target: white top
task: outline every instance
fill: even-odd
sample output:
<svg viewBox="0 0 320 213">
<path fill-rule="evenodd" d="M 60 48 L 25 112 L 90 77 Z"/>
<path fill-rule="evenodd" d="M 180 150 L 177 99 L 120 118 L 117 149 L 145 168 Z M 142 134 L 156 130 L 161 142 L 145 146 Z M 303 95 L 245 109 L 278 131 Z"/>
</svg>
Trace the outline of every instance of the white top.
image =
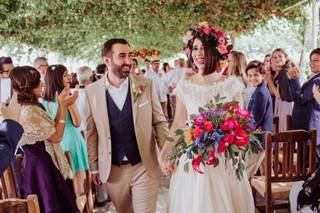
<svg viewBox="0 0 320 213">
<path fill-rule="evenodd" d="M 81 120 L 81 124 L 79 128 L 80 131 L 85 131 L 86 127 L 86 122 L 85 124 L 86 119 L 85 108 L 85 90 L 84 88 L 79 88 L 77 89 L 73 89 L 78 91 L 78 99 L 77 97 L 76 103 L 80 116 Z"/>
<path fill-rule="evenodd" d="M 125 80 L 120 86 L 119 88 L 115 87 L 116 86 L 111 85 L 107 77 L 106 80 L 106 89 L 108 90 L 109 94 L 116 105 L 120 111 L 122 110 L 128 93 L 129 81 L 129 80 L 127 77 Z"/>
<path fill-rule="evenodd" d="M 152 70 L 154 69 L 149 69 L 151 70 L 147 70 L 144 77 L 151 79 L 153 81 L 153 85 L 156 91 L 160 102 L 167 102 L 167 97 L 165 81 L 165 73 L 163 70 L 159 70 L 158 73 L 154 71 Z"/>
<path fill-rule="evenodd" d="M 177 85 L 178 81 L 184 78 L 186 73 L 186 70 L 187 69 L 178 67 L 172 70 L 167 73 L 166 74 L 166 84 L 167 90 L 170 87 L 175 88 Z M 175 95 L 175 90 L 174 90 L 170 93 L 167 91 L 170 95 Z"/>
<path fill-rule="evenodd" d="M 205 84 L 203 85 L 197 84 L 187 79 L 183 79 L 179 81 L 176 90 L 176 94 L 179 98 L 185 105 L 188 113 L 188 117 L 193 114 L 199 114 L 199 107 L 203 107 L 210 102 L 211 99 L 214 103 L 214 96 L 215 98 L 219 93 L 220 97 L 225 97 L 224 102 L 231 101 L 234 95 L 239 92 L 243 90 L 243 86 L 235 77 L 231 76 L 221 81 L 214 84 Z"/>
</svg>

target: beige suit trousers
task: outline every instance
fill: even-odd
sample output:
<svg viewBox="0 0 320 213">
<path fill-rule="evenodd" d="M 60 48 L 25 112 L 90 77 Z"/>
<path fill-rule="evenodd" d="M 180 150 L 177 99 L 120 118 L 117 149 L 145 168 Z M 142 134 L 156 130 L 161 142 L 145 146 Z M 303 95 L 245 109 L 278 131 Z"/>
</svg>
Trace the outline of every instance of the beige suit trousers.
<svg viewBox="0 0 320 213">
<path fill-rule="evenodd" d="M 111 172 L 108 180 L 106 184 L 107 192 L 110 197 L 116 208 L 118 213 L 154 213 L 156 209 L 156 203 L 158 192 L 160 178 L 152 178 L 148 175 L 146 170 L 142 163 L 133 166 L 129 164 L 127 165 L 123 165 L 119 167 L 114 165 L 111 166 Z"/>
</svg>

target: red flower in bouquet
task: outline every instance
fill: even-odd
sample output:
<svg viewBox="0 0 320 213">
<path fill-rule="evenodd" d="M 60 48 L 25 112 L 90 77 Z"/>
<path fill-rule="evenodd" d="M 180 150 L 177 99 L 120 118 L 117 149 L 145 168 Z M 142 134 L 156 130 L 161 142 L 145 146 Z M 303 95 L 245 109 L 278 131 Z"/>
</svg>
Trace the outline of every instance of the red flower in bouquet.
<svg viewBox="0 0 320 213">
<path fill-rule="evenodd" d="M 227 131 L 235 129 L 239 126 L 239 124 L 237 120 L 233 118 L 228 118 L 221 124 L 221 128 L 223 131 Z"/>
<path fill-rule="evenodd" d="M 205 122 L 204 123 L 204 127 L 208 132 L 212 132 L 215 127 L 212 121 L 207 121 Z"/>
<path fill-rule="evenodd" d="M 222 142 L 221 140 L 218 146 L 218 153 L 222 153 L 226 151 L 228 148 L 229 144 L 226 142 L 222 140 Z"/>
<path fill-rule="evenodd" d="M 209 154 L 209 159 L 207 160 L 206 165 L 214 165 L 216 161 L 215 154 L 215 152 L 213 148 L 211 148 Z"/>
<path fill-rule="evenodd" d="M 235 138 L 234 144 L 238 146 L 244 146 L 248 144 L 249 140 L 249 136 L 246 131 L 241 128 L 237 128 L 234 132 Z"/>
<path fill-rule="evenodd" d="M 202 174 L 203 174 L 203 172 L 200 168 L 200 164 L 202 160 L 202 156 L 200 155 L 199 155 L 193 159 L 192 162 L 192 166 L 195 172 Z"/>
<path fill-rule="evenodd" d="M 203 133 L 204 135 L 205 130 L 199 127 L 196 127 L 194 130 L 194 137 L 195 139 L 202 135 Z"/>
</svg>

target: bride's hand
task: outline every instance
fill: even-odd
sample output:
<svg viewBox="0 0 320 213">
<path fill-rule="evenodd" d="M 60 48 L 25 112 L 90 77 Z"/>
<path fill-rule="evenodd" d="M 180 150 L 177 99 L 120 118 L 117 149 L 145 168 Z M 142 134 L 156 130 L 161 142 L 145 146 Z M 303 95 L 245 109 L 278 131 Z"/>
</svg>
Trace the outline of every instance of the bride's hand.
<svg viewBox="0 0 320 213">
<path fill-rule="evenodd" d="M 174 169 L 174 166 L 164 157 L 165 156 L 160 154 L 158 157 L 158 161 L 161 169 L 165 176 L 167 176 L 171 175 Z"/>
</svg>

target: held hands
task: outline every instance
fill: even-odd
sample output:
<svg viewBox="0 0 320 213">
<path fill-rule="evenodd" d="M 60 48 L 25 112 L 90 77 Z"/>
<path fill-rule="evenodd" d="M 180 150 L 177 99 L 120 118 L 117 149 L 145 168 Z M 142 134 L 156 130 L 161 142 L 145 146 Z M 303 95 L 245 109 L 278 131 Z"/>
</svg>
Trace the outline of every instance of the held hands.
<svg viewBox="0 0 320 213">
<path fill-rule="evenodd" d="M 18 103 L 17 98 L 17 93 L 15 92 L 13 92 L 13 95 L 8 106 L 2 105 L 0 107 L 1 116 L 5 118 L 3 119 L 9 119 L 13 120 L 17 122 L 19 122 L 20 115 L 21 109 L 21 105 Z"/>
<path fill-rule="evenodd" d="M 312 90 L 314 97 L 319 105 L 320 103 L 320 93 L 319 88 L 320 90 L 319 86 L 318 86 L 315 84 L 314 83 Z"/>
<path fill-rule="evenodd" d="M 65 108 L 65 109 L 74 104 L 78 96 L 78 91 L 76 91 L 72 94 L 70 94 L 70 89 L 69 87 L 65 87 L 59 95 L 56 94 L 56 99 L 61 107 Z"/>
<path fill-rule="evenodd" d="M 100 181 L 99 173 L 95 173 L 97 174 L 93 174 L 91 175 L 92 179 L 92 181 L 96 186 L 97 184 L 97 186 L 102 184 L 101 179 Z"/>
<path fill-rule="evenodd" d="M 166 159 L 165 158 L 163 155 L 164 154 L 160 154 L 158 157 L 158 161 L 161 169 L 164 175 L 167 176 L 171 175 L 174 170 L 174 166 Z"/>
</svg>

